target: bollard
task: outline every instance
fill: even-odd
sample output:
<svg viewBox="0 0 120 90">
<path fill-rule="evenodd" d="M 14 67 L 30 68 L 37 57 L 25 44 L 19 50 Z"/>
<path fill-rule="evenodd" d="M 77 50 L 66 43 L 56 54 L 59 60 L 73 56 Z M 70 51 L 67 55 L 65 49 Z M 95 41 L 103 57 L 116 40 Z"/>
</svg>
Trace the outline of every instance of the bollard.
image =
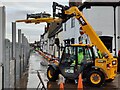
<svg viewBox="0 0 120 90">
<path fill-rule="evenodd" d="M 82 79 L 81 73 L 79 76 L 78 85 L 78 90 L 83 90 L 83 86 Z"/>
<path fill-rule="evenodd" d="M 59 78 L 58 83 L 60 90 L 64 90 L 64 88 L 65 78 L 60 74 L 59 73 Z"/>
</svg>

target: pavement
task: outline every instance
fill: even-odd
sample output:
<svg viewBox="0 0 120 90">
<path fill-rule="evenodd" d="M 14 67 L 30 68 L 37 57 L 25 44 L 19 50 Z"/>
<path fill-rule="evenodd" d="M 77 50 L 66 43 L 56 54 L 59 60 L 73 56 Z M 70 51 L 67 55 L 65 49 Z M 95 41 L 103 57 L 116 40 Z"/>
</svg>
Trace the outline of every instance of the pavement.
<svg viewBox="0 0 120 90">
<path fill-rule="evenodd" d="M 28 79 L 27 87 L 28 89 L 31 88 L 37 88 L 39 84 L 40 81 L 37 75 L 37 71 L 39 71 L 40 76 L 42 77 L 42 81 L 44 82 L 45 87 L 47 87 L 47 83 L 48 81 L 47 76 L 46 72 L 47 74 L 47 65 L 44 65 L 44 66 L 40 64 L 40 63 L 45 61 L 43 57 L 41 56 L 36 52 L 34 53 L 32 53 L 30 57 L 29 64 Z M 43 87 L 41 86 L 41 84 L 39 88 Z"/>
<path fill-rule="evenodd" d="M 39 71 L 39 73 L 43 82 L 45 86 L 45 88 L 50 88 L 50 89 L 54 88 L 55 90 L 60 88 L 59 87 L 57 80 L 56 82 L 50 82 L 47 78 L 47 69 L 48 65 L 47 67 L 48 64 L 46 60 L 41 56 L 40 57 L 39 53 L 35 52 L 33 54 L 32 52 L 30 58 L 29 63 L 29 67 L 28 76 L 27 89 L 32 88 L 37 88 L 39 84 L 40 80 L 37 75 L 37 71 Z M 109 89 L 114 90 L 120 90 L 120 74 L 118 74 L 114 81 L 110 83 L 106 83 L 105 85 L 100 88 L 97 88 L 89 86 L 85 83 L 83 83 L 84 87 L 84 90 L 111 90 Z M 72 90 L 74 89 L 77 90 L 77 84 L 73 83 L 75 82 L 73 81 L 66 80 L 65 85 L 65 90 L 69 90 L 66 88 L 68 88 Z M 41 84 L 39 88 L 43 87 L 42 86 Z"/>
</svg>

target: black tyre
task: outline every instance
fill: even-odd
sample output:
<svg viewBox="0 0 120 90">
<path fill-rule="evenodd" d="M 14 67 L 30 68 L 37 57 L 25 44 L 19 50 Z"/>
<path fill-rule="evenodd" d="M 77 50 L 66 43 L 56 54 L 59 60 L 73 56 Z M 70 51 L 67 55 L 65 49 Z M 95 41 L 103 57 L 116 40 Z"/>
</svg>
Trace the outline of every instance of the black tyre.
<svg viewBox="0 0 120 90">
<path fill-rule="evenodd" d="M 93 70 L 89 72 L 87 78 L 87 80 L 90 85 L 98 87 L 103 85 L 105 81 L 105 77 L 103 73 L 101 71 L 95 70 Z"/>
<path fill-rule="evenodd" d="M 115 79 L 110 79 L 106 80 L 107 83 L 109 83 L 113 81 Z"/>
<path fill-rule="evenodd" d="M 58 71 L 57 71 L 51 66 L 49 66 L 47 70 L 47 76 L 50 82 L 51 81 L 56 81 L 58 78 Z"/>
</svg>

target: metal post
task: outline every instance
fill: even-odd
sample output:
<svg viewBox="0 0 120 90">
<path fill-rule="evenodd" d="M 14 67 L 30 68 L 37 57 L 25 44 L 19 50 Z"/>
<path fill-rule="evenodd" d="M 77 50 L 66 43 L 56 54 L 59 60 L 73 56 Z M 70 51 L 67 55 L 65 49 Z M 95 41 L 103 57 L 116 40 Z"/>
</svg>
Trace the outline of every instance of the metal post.
<svg viewBox="0 0 120 90">
<path fill-rule="evenodd" d="M 23 60 L 22 62 L 23 66 L 22 64 L 23 69 L 22 67 L 24 73 L 24 34 L 22 34 L 22 60 Z"/>
<path fill-rule="evenodd" d="M 29 54 L 29 47 L 28 38 L 27 40 L 27 64 L 28 66 Z"/>
<path fill-rule="evenodd" d="M 19 63 L 20 67 L 20 79 L 21 77 L 21 29 L 18 29 L 18 45 L 19 51 L 19 55 L 20 65 Z"/>
<path fill-rule="evenodd" d="M 16 88 L 16 23 L 14 22 L 12 22 L 12 60 L 14 60 L 14 88 Z"/>
<path fill-rule="evenodd" d="M 24 46 L 23 49 L 24 53 L 23 51 L 24 55 L 24 70 L 25 72 L 26 64 L 26 39 L 24 35 L 23 42 Z"/>
<path fill-rule="evenodd" d="M 114 39 L 115 47 L 114 52 L 115 50 L 115 57 L 117 55 L 116 52 L 116 6 L 112 7 L 114 8 Z"/>
<path fill-rule="evenodd" d="M 24 45 L 25 43 L 24 49 L 25 61 L 25 69 L 27 66 L 27 39 L 28 38 L 24 37 Z"/>
<path fill-rule="evenodd" d="M 6 26 L 5 21 L 5 7 L 4 6 L 0 6 L 0 65 L 3 65 L 3 70 L 2 71 L 3 75 L 2 76 L 3 81 L 1 84 L 0 82 L 0 87 L 1 85 L 3 90 L 4 87 L 4 68 L 5 56 L 5 30 L 6 32 L 5 28 L 5 24 Z M 1 77 L 0 76 L 0 78 L 1 78 Z M 0 88 L 1 90 L 1 87 Z"/>
<path fill-rule="evenodd" d="M 27 52 L 28 54 L 27 49 L 27 38 L 25 36 L 25 48 L 26 60 L 26 66 L 27 68 L 27 63 L 28 61 L 27 60 L 29 59 L 27 58 L 28 56 Z"/>
</svg>

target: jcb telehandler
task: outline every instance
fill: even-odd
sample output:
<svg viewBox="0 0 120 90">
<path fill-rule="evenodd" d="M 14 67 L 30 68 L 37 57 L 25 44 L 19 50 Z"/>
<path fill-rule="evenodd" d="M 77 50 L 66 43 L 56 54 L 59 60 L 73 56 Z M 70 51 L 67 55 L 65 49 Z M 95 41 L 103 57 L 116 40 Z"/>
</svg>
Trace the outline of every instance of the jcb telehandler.
<svg viewBox="0 0 120 90">
<path fill-rule="evenodd" d="M 83 79 L 87 79 L 88 83 L 94 86 L 100 86 L 106 82 L 104 81 L 108 81 L 110 82 L 114 80 L 117 74 L 117 58 L 114 58 L 107 48 L 105 46 L 93 29 L 87 21 L 80 10 L 75 6 L 70 7 L 59 5 L 58 3 L 54 2 L 53 3 L 53 15 L 54 17 L 58 17 L 64 22 L 66 22 L 69 18 L 74 17 L 80 22 L 80 26 L 83 30 L 89 37 L 92 43 L 93 44 L 69 44 L 64 47 L 63 53 L 60 60 L 59 59 L 59 63 L 51 63 L 48 68 L 47 72 L 47 76 L 50 81 L 54 81 L 58 79 L 58 74 L 62 74 L 65 78 L 70 79 L 77 79 L 79 74 L 82 73 L 82 77 Z M 103 58 L 99 57 L 98 48 L 103 56 Z M 83 52 L 82 53 L 83 55 L 81 60 L 80 61 L 79 53 Z M 57 13 L 56 9 L 59 9 L 60 13 Z"/>
<path fill-rule="evenodd" d="M 107 48 L 105 46 L 93 29 L 87 21 L 80 10 L 75 6 L 70 7 L 66 6 L 63 6 L 55 2 L 53 2 L 53 18 L 49 17 L 38 17 L 34 19 L 21 20 L 17 20 L 16 22 L 20 22 L 33 23 L 37 24 L 43 22 L 48 22 L 46 23 L 54 22 L 58 22 L 60 21 L 65 22 L 72 17 L 75 17 L 79 22 L 82 29 L 89 37 L 92 44 L 67 44 L 64 48 L 61 58 L 59 61 L 60 62 L 51 63 L 48 68 L 47 71 L 47 76 L 50 81 L 54 81 L 58 79 L 58 75 L 61 74 L 66 78 L 69 79 L 77 79 L 80 73 L 82 73 L 82 78 L 87 80 L 89 84 L 93 85 L 94 86 L 100 86 L 104 84 L 106 80 L 110 82 L 114 80 L 117 74 L 117 67 L 118 61 L 117 63 L 117 58 L 114 58 Z M 101 52 L 102 56 L 98 53 L 98 49 Z M 57 14 L 57 8 L 60 12 L 60 13 L 58 12 Z M 31 15 L 30 19 L 32 17 Z M 57 17 L 59 18 L 56 18 Z"/>
</svg>

